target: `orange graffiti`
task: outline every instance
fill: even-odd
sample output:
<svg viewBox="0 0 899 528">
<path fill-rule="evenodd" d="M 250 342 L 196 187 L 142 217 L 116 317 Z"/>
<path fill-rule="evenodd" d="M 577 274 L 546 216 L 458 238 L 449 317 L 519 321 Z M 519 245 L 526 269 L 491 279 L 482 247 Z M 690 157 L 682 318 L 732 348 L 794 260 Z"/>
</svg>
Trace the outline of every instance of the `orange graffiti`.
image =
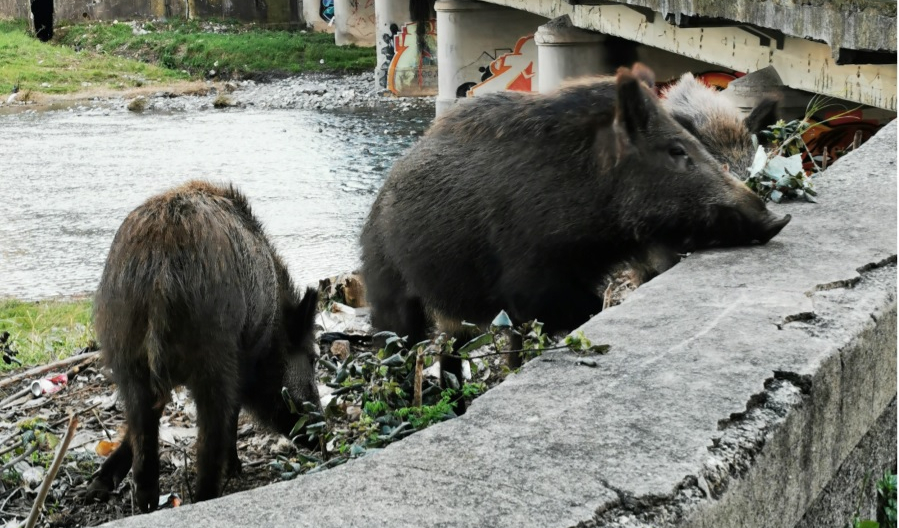
<svg viewBox="0 0 899 528">
<path fill-rule="evenodd" d="M 435 77 L 436 69 L 436 20 L 432 20 L 428 22 L 425 34 L 425 41 L 429 49 L 419 51 L 416 33 L 417 24 L 413 22 L 403 25 L 401 31 L 394 36 L 394 46 L 395 52 L 388 69 L 387 88 L 396 95 L 429 95 L 433 90 L 432 83 L 430 77 Z M 417 90 L 412 87 L 417 83 Z M 432 74 L 426 78 L 426 73 Z"/>
<path fill-rule="evenodd" d="M 491 62 L 489 66 L 491 76 L 482 82 L 472 87 L 466 94 L 470 97 L 491 92 L 504 90 L 534 92 L 533 79 L 536 74 L 535 60 L 536 56 L 536 48 L 533 35 L 529 35 L 519 39 L 512 52 L 501 55 Z"/>
</svg>

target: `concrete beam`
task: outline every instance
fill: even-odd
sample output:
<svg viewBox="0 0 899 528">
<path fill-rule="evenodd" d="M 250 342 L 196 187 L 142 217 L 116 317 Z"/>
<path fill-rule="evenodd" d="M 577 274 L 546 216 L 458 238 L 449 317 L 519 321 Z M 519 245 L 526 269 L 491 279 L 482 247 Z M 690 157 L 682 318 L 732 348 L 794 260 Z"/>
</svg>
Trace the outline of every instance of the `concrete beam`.
<svg viewBox="0 0 899 528">
<path fill-rule="evenodd" d="M 568 14 L 575 26 L 628 39 L 695 59 L 743 72 L 749 73 L 773 65 L 786 86 L 848 100 L 896 112 L 896 64 L 850 65 L 837 65 L 830 45 L 787 36 L 783 41 L 783 49 L 778 49 L 778 42 L 770 39 L 766 45 L 758 34 L 739 27 L 680 28 L 666 22 L 662 16 L 653 16 L 651 21 L 642 13 L 621 4 L 594 6 L 572 6 L 564 0 L 486 0 L 492 3 L 526 11 L 550 18 Z M 893 34 L 891 48 L 895 52 L 895 12 L 890 30 L 888 23 L 883 32 Z M 765 5 L 773 5 L 773 2 L 759 2 Z"/>
<path fill-rule="evenodd" d="M 820 203 L 772 204 L 775 214 L 792 213 L 793 221 L 766 246 L 697 252 L 584 325 L 583 330 L 594 343 L 608 343 L 612 349 L 589 367 L 573 354 L 548 352 L 475 401 L 464 416 L 421 431 L 374 454 L 327 471 L 210 501 L 109 523 L 116 527 L 252 526 L 338 528 L 383 526 L 396 527 L 676 527 L 793 528 L 816 503 L 826 486 L 865 441 L 867 431 L 877 430 L 896 395 L 896 261 L 897 221 L 896 124 L 895 120 L 857 151 L 845 156 L 816 180 Z"/>
<path fill-rule="evenodd" d="M 661 14 L 660 18 L 668 18 L 674 22 L 678 20 L 687 25 L 702 25 L 711 26 L 738 22 L 801 39 L 809 38 L 829 44 L 836 59 L 840 49 L 896 51 L 897 32 L 896 28 L 897 2 L 890 0 L 856 0 L 851 2 L 839 0 L 809 0 L 801 2 L 789 1 L 774 2 L 761 0 L 571 0 L 571 4 L 604 4 L 617 3 L 631 8 Z"/>
</svg>

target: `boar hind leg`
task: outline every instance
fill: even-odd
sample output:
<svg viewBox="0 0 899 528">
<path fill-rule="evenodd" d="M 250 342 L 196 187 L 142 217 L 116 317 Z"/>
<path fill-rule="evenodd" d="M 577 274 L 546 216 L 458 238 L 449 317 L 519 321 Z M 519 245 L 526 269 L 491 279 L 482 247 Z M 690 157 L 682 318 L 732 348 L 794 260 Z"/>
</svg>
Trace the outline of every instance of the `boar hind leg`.
<svg viewBox="0 0 899 528">
<path fill-rule="evenodd" d="M 225 471 L 225 475 L 230 478 L 239 476 L 242 472 L 242 465 L 237 452 L 236 434 L 240 408 L 236 407 L 232 413 L 231 419 L 228 425 L 229 429 L 233 429 L 235 432 L 235 442 L 228 446 L 228 457 Z"/>
<path fill-rule="evenodd" d="M 199 432 L 197 444 L 197 480 L 195 501 L 199 502 L 220 496 L 224 473 L 236 471 L 235 462 L 239 467 L 236 450 L 237 420 L 240 406 L 237 398 L 239 387 L 236 365 L 231 369 L 220 360 L 219 368 L 190 388 L 196 402 Z M 217 352 L 218 358 L 237 357 L 237 350 L 232 352 L 223 347 Z"/>
<path fill-rule="evenodd" d="M 133 453 L 127 432 L 125 438 L 120 445 L 107 459 L 89 485 L 85 496 L 86 502 L 106 502 L 111 494 L 131 469 Z"/>
<path fill-rule="evenodd" d="M 372 325 L 380 331 L 391 331 L 400 336 L 408 336 L 407 344 L 411 346 L 425 339 L 427 335 L 429 324 L 423 304 L 419 298 L 409 294 L 406 290 L 405 282 L 399 274 L 392 267 L 385 265 L 380 267 L 368 266 L 363 269 L 367 300 L 371 307 Z"/>
<path fill-rule="evenodd" d="M 159 422 L 164 403 L 155 397 L 148 377 L 145 372 L 143 375 L 127 375 L 122 377 L 119 388 L 125 399 L 127 430 L 126 440 L 132 450 L 132 460 L 133 478 L 135 486 L 134 495 L 135 501 L 142 512 L 154 511 L 158 506 L 159 494 L 159 467 L 158 444 Z"/>
</svg>

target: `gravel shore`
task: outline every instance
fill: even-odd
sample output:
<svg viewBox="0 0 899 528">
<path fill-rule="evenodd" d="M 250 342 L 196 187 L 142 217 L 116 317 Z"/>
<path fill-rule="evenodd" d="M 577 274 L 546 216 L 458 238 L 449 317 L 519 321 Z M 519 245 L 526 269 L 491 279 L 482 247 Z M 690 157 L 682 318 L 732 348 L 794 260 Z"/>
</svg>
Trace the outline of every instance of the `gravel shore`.
<svg viewBox="0 0 899 528">
<path fill-rule="evenodd" d="M 13 99 L 0 101 L 0 112 L 55 110 L 104 113 L 125 110 L 175 112 L 232 108 L 333 110 L 359 108 L 376 108 L 399 111 L 434 109 L 435 97 L 397 97 L 376 87 L 374 72 L 358 74 L 334 74 L 310 73 L 267 81 L 246 80 L 193 82 L 169 86 L 145 86 L 120 92 L 82 93 L 63 96 L 33 96 L 31 101 L 23 102 Z"/>
</svg>

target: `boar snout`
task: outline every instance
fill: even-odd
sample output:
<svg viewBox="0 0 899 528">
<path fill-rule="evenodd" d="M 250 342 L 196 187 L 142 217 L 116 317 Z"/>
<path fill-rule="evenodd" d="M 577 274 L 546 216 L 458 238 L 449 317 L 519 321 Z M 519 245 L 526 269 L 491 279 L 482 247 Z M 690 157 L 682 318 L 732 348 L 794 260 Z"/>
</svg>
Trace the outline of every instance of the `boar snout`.
<svg viewBox="0 0 899 528">
<path fill-rule="evenodd" d="M 768 220 L 763 227 L 757 240 L 759 244 L 765 244 L 780 232 L 791 220 L 791 215 L 787 214 L 782 218 L 778 219 L 775 215 L 769 212 L 769 216 Z"/>
</svg>

